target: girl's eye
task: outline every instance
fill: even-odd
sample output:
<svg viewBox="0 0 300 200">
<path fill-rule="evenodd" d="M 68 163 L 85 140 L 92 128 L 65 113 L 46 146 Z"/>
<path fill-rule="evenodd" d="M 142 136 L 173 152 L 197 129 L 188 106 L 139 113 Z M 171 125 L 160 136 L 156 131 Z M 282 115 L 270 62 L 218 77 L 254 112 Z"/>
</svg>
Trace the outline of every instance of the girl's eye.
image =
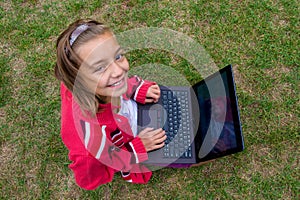
<svg viewBox="0 0 300 200">
<path fill-rule="evenodd" d="M 118 54 L 115 58 L 117 61 L 121 61 L 123 58 L 124 57 L 123 54 Z"/>
<path fill-rule="evenodd" d="M 99 66 L 96 70 L 96 72 L 103 72 L 105 69 L 105 67 L 101 66 Z"/>
</svg>

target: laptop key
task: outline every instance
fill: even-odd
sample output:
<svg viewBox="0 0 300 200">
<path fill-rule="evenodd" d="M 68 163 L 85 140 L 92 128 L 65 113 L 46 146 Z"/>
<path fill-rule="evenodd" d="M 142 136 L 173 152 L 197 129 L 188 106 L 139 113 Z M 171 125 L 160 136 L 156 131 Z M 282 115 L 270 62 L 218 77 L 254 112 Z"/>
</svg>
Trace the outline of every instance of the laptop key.
<svg viewBox="0 0 300 200">
<path fill-rule="evenodd" d="M 180 155 L 178 149 L 175 149 L 175 157 L 178 158 L 179 158 Z"/>
<path fill-rule="evenodd" d="M 175 158 L 184 157 L 189 158 L 189 153 L 187 149 L 190 144 L 188 134 L 189 136 L 189 127 L 190 125 L 187 117 L 188 113 L 188 104 L 187 97 L 188 93 L 180 91 L 162 91 L 163 100 L 162 98 L 163 108 L 165 109 L 167 116 L 166 116 L 168 120 L 165 123 L 163 127 L 166 132 L 167 138 L 165 142 L 166 145 L 163 153 L 165 157 Z M 188 132 L 183 132 L 183 128 L 188 130 Z"/>
</svg>

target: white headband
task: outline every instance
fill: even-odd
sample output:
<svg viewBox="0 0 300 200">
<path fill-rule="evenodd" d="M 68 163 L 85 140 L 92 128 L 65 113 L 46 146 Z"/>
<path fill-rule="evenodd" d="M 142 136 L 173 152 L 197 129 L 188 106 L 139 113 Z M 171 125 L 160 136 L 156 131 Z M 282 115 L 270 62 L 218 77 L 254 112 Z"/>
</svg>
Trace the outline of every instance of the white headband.
<svg viewBox="0 0 300 200">
<path fill-rule="evenodd" d="M 72 46 L 75 41 L 81 33 L 87 30 L 89 26 L 87 24 L 83 24 L 79 26 L 72 32 L 70 39 L 70 46 Z"/>
</svg>

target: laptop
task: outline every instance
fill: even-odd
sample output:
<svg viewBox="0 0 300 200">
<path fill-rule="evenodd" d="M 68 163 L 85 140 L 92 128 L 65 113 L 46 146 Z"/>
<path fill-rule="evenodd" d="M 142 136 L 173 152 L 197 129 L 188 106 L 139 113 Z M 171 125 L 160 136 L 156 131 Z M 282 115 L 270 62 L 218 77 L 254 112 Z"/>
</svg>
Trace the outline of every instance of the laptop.
<svg viewBox="0 0 300 200">
<path fill-rule="evenodd" d="M 155 164 L 168 165 L 173 163 L 180 164 L 193 164 L 214 159 L 239 152 L 244 149 L 244 143 L 241 126 L 236 92 L 232 68 L 233 66 L 229 65 L 201 81 L 190 87 L 166 86 L 160 86 L 161 92 L 161 96 L 158 102 L 154 104 L 138 104 L 138 127 L 139 131 L 147 127 L 162 128 L 166 131 L 167 138 L 164 147 L 147 153 L 149 158 L 145 163 L 148 164 Z"/>
</svg>

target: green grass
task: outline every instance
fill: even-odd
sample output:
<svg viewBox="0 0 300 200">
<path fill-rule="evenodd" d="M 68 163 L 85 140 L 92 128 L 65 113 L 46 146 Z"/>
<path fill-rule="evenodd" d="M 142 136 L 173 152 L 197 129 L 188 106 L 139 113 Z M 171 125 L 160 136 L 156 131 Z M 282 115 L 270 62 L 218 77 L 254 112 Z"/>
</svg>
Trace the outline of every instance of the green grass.
<svg viewBox="0 0 300 200">
<path fill-rule="evenodd" d="M 299 31 L 299 2 L 295 0 L 233 1 L 205 1 L 182 3 L 175 1 L 145 1 L 141 0 L 123 1 L 56 1 L 27 1 L 0 1 L 1 54 L 0 67 L 0 142 L 1 146 L 0 167 L 0 199 L 170 199 L 299 199 L 299 119 L 300 115 L 299 100 Z M 155 172 L 148 185 L 135 185 L 123 182 L 117 173 L 112 183 L 101 186 L 94 191 L 85 191 L 76 186 L 71 172 L 68 168 L 68 152 L 61 142 L 60 135 L 60 109 L 59 82 L 53 77 L 53 68 L 55 61 L 55 41 L 61 31 L 70 23 L 79 18 L 93 18 L 105 22 L 117 33 L 135 28 L 150 27 L 161 27 L 184 33 L 202 45 L 210 55 L 219 68 L 231 63 L 234 69 L 246 147 L 245 151 L 235 155 L 219 159 L 212 163 L 197 168 L 187 169 L 163 169 Z M 190 63 L 173 53 L 151 49 L 143 49 L 130 52 L 128 57 L 133 70 L 144 64 L 155 63 L 172 67 L 192 83 L 201 78 Z"/>
</svg>

